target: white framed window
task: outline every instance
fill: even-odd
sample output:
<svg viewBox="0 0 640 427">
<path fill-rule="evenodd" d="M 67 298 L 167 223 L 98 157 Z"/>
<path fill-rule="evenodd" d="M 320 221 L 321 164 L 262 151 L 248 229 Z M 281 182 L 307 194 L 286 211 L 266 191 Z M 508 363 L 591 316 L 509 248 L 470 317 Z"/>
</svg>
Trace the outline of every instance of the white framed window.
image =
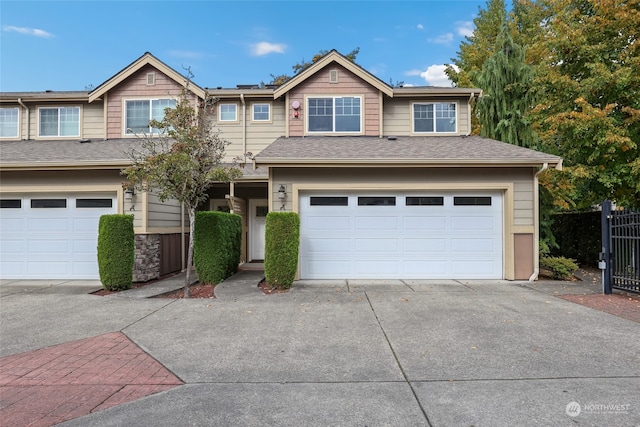
<svg viewBox="0 0 640 427">
<path fill-rule="evenodd" d="M 252 103 L 252 121 L 257 122 L 267 122 L 271 121 L 271 103 Z"/>
<path fill-rule="evenodd" d="M 154 119 L 159 121 L 164 118 L 166 108 L 174 108 L 177 100 L 169 98 L 162 98 L 160 99 L 130 99 L 124 101 L 124 123 L 125 127 L 124 132 L 127 135 L 133 135 L 139 133 L 150 133 L 148 134 L 158 133 L 158 129 L 149 127 L 149 122 Z"/>
<path fill-rule="evenodd" d="M 457 132 L 457 126 L 456 103 L 413 103 L 413 129 L 414 133 L 453 133 Z"/>
<path fill-rule="evenodd" d="M 336 96 L 332 97 L 311 97 L 307 98 L 307 132 L 312 133 L 362 133 L 362 114 L 361 109 L 362 101 L 362 97 L 358 96 Z"/>
<path fill-rule="evenodd" d="M 218 106 L 218 120 L 221 122 L 238 122 L 238 105 L 234 103 L 220 103 Z"/>
<path fill-rule="evenodd" d="M 15 107 L 16 108 L 0 108 L 0 138 L 18 138 L 19 134 L 19 108 Z"/>
<path fill-rule="evenodd" d="M 39 124 L 38 129 L 38 135 L 41 137 L 76 137 L 80 136 L 80 107 L 40 107 L 38 111 Z"/>
</svg>

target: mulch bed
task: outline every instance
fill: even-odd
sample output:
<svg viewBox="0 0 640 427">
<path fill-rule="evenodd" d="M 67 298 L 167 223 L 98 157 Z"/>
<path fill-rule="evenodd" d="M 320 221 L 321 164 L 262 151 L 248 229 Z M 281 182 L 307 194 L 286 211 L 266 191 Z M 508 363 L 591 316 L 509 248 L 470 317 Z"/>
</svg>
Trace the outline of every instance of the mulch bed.
<svg viewBox="0 0 640 427">
<path fill-rule="evenodd" d="M 640 322 L 640 296 L 634 296 L 623 294 L 612 294 L 608 295 L 600 294 L 594 294 L 590 295 L 558 295 L 559 298 L 602 311 L 636 322 Z"/>
<path fill-rule="evenodd" d="M 258 286 L 264 294 L 268 295 L 273 294 L 278 294 L 285 293 L 289 291 L 289 289 L 284 289 L 272 288 L 265 279 L 263 279 L 259 282 Z"/>
<path fill-rule="evenodd" d="M 190 294 L 189 299 L 194 298 L 198 298 L 211 299 L 215 298 L 214 289 L 216 285 L 206 284 L 202 284 L 198 283 L 190 286 L 189 290 Z M 178 290 L 156 296 L 155 298 L 159 298 L 180 299 L 184 298 L 184 288 Z"/>
<path fill-rule="evenodd" d="M 137 282 L 133 283 L 131 289 L 134 289 L 143 287 L 149 285 L 168 278 L 174 276 L 172 275 L 168 275 L 160 278 L 151 280 L 146 282 Z M 122 291 L 111 291 L 106 289 L 102 289 L 91 293 L 89 294 L 93 295 L 104 296 L 109 295 L 120 292 Z"/>
</svg>

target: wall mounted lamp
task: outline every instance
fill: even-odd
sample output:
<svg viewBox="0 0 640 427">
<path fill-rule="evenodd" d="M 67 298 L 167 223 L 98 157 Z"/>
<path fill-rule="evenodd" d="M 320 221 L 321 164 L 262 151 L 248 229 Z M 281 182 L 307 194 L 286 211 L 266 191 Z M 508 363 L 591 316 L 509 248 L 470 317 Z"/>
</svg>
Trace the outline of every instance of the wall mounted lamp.
<svg viewBox="0 0 640 427">
<path fill-rule="evenodd" d="M 282 184 L 281 184 L 278 191 L 278 197 L 281 201 L 282 200 L 286 199 L 286 187 Z"/>
<path fill-rule="evenodd" d="M 132 200 L 132 199 L 135 194 L 135 188 L 133 187 L 129 187 L 125 189 L 124 194 L 125 200 Z"/>
</svg>

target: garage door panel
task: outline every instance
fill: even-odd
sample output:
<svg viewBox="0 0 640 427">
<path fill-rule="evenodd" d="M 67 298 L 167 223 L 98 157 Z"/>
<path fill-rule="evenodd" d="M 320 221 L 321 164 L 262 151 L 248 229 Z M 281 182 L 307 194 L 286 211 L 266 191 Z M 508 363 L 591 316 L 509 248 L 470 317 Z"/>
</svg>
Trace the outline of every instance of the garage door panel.
<svg viewBox="0 0 640 427">
<path fill-rule="evenodd" d="M 317 261 L 309 260 L 302 262 L 306 268 L 306 270 L 311 277 L 317 277 L 321 275 L 325 278 L 343 278 L 347 277 L 350 271 L 350 261 L 335 259 L 325 259 L 327 260 Z"/>
<path fill-rule="evenodd" d="M 496 250 L 495 245 L 495 239 L 465 238 L 452 238 L 451 241 L 451 247 L 452 251 L 458 253 L 462 252 L 473 253 L 492 253 Z"/>
<path fill-rule="evenodd" d="M 359 231 L 368 231 L 391 230 L 398 230 L 398 218 L 393 216 L 370 216 L 368 217 L 356 217 L 355 224 L 355 229 Z"/>
<path fill-rule="evenodd" d="M 310 231 L 319 230 L 349 230 L 351 226 L 350 225 L 350 217 L 346 216 L 331 216 L 332 220 L 330 224 L 326 221 L 327 216 L 305 216 L 304 221 L 304 228 Z"/>
<path fill-rule="evenodd" d="M 340 252 L 349 253 L 350 251 L 349 244 L 350 246 L 350 239 L 340 238 L 316 238 L 314 239 L 304 239 L 301 245 L 301 249 L 306 252 L 311 254 L 326 253 L 333 253 Z"/>
<path fill-rule="evenodd" d="M 27 251 L 32 254 L 60 254 L 65 255 L 70 253 L 71 243 L 69 240 L 55 239 L 30 239 L 27 243 Z"/>
<path fill-rule="evenodd" d="M 26 243 L 24 240 L 12 239 L 3 239 L 0 242 L 0 250 L 2 253 L 3 259 L 6 255 L 13 254 L 21 254 L 25 252 Z"/>
<path fill-rule="evenodd" d="M 396 205 L 358 206 L 359 194 L 331 194 L 332 197 L 348 197 L 349 206 L 310 206 L 309 195 L 301 195 L 301 277 L 313 279 L 334 278 L 346 279 L 439 278 L 503 278 L 502 263 L 503 240 L 502 231 L 502 196 L 500 192 L 465 192 L 464 196 L 472 202 L 477 195 L 486 202 L 487 197 L 491 197 L 491 206 L 454 205 L 454 198 L 459 193 L 411 194 L 411 206 L 405 206 L 409 196 L 400 192 L 395 195 Z M 436 199 L 440 204 L 427 204 Z"/>
<path fill-rule="evenodd" d="M 97 250 L 98 223 L 101 215 L 115 213 L 117 209 L 115 193 L 109 194 L 102 193 L 64 194 L 28 194 L 20 196 L 22 208 L 17 209 L 7 208 L 0 210 L 0 248 L 2 252 L 0 259 L 0 277 L 7 279 L 98 279 Z M 91 208 L 75 208 L 77 198 L 100 198 L 112 200 L 111 207 Z M 67 208 L 31 208 L 31 199 L 65 199 Z"/>
<path fill-rule="evenodd" d="M 490 231 L 495 229 L 495 218 L 492 216 L 453 216 L 451 219 L 451 226 L 453 231 L 460 230 L 485 230 Z"/>
<path fill-rule="evenodd" d="M 494 271 L 497 266 L 494 260 L 488 258 L 483 260 L 479 260 L 470 258 L 468 259 L 464 259 L 452 261 L 451 264 L 453 274 L 455 274 L 457 278 L 466 279 L 494 278 Z"/>
<path fill-rule="evenodd" d="M 396 253 L 398 250 L 398 241 L 394 238 L 379 238 L 372 237 L 368 238 L 355 238 L 355 248 L 358 257 L 366 256 L 369 253 Z"/>
<path fill-rule="evenodd" d="M 424 216 L 408 217 L 405 216 L 403 219 L 403 229 L 406 231 L 412 231 L 435 230 L 444 230 L 446 227 L 446 217 L 429 217 L 429 221 L 426 221 Z"/>
<path fill-rule="evenodd" d="M 354 262 L 356 274 L 360 277 L 377 278 L 377 277 L 384 278 L 382 277 L 397 276 L 399 273 L 399 261 L 379 260 L 358 260 Z"/>
<path fill-rule="evenodd" d="M 442 253 L 446 251 L 447 243 L 447 239 L 441 238 L 436 239 L 432 238 L 415 238 L 411 239 L 406 239 L 403 241 L 404 249 L 405 253 L 409 253 L 413 255 L 417 253 L 423 253 L 427 254 L 434 253 Z"/>
<path fill-rule="evenodd" d="M 67 218 L 47 218 L 44 216 L 41 218 L 30 218 L 28 221 L 28 228 L 27 232 L 67 232 L 70 230 L 69 221 Z"/>
<path fill-rule="evenodd" d="M 408 277 L 443 278 L 447 278 L 447 262 L 444 260 L 437 260 L 422 259 L 418 260 L 407 260 L 403 262 L 403 270 Z"/>
</svg>

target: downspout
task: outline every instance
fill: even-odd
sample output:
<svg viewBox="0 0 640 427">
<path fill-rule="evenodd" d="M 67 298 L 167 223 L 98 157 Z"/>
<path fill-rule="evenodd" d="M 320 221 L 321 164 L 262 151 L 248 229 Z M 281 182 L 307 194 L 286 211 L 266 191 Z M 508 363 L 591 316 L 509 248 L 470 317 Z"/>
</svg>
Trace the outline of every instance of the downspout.
<svg viewBox="0 0 640 427">
<path fill-rule="evenodd" d="M 538 178 L 541 173 L 545 172 L 548 168 L 548 163 L 544 163 L 541 169 L 535 174 L 534 179 L 534 216 L 535 221 L 534 228 L 534 271 L 528 281 L 533 281 L 537 280 L 540 271 L 539 264 L 539 234 L 540 236 L 539 227 L 539 183 L 538 185 L 539 179 Z"/>
<path fill-rule="evenodd" d="M 27 131 L 26 136 L 26 140 L 30 140 L 30 111 L 28 107 L 24 104 L 21 98 L 18 98 L 18 102 L 20 106 L 24 108 L 26 111 L 26 121 L 27 125 L 26 127 Z"/>
<path fill-rule="evenodd" d="M 243 92 L 240 94 L 240 98 L 242 105 L 242 137 L 243 149 L 242 153 L 243 157 L 247 152 L 246 135 L 246 105 Z"/>
</svg>

